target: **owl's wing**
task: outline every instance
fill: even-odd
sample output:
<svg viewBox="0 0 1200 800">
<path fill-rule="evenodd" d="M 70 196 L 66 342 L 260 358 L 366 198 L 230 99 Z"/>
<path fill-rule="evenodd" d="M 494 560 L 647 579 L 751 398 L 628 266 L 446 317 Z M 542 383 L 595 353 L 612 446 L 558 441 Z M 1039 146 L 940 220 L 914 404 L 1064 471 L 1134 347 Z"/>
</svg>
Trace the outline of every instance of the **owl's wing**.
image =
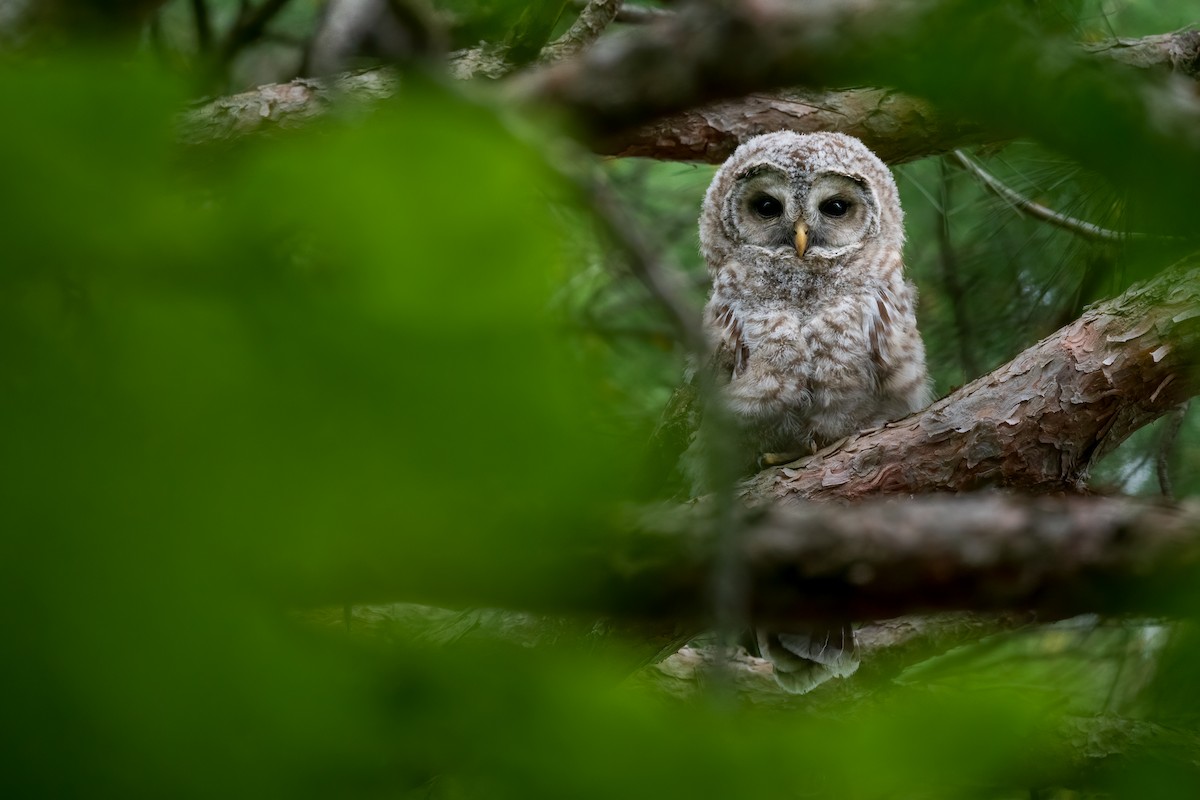
<svg viewBox="0 0 1200 800">
<path fill-rule="evenodd" d="M 727 304 L 718 304 L 711 309 L 712 317 L 711 323 L 719 333 L 719 344 L 713 358 L 712 366 L 718 376 L 726 379 L 739 376 L 745 371 L 749 357 L 749 351 L 744 338 L 742 324 Z"/>
<path fill-rule="evenodd" d="M 892 292 L 885 288 L 875 295 L 873 303 L 867 303 L 864 322 L 872 359 L 878 369 L 882 372 L 890 370 L 895 361 L 892 326 L 900 321 L 902 312 L 897 299 Z"/>
<path fill-rule="evenodd" d="M 902 284 L 895 291 L 885 287 L 865 304 L 863 322 L 872 362 L 881 392 L 893 402 L 887 413 L 896 418 L 923 408 L 932 399 L 924 356 L 924 348 L 916 326 L 911 285 Z"/>
</svg>

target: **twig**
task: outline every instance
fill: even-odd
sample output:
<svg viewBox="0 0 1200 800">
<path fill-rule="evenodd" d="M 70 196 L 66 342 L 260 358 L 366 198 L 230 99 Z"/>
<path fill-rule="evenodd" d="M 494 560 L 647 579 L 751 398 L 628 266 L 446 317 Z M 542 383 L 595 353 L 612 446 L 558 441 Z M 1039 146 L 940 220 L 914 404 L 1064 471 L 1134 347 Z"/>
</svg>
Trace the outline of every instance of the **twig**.
<svg viewBox="0 0 1200 800">
<path fill-rule="evenodd" d="M 272 19 L 288 4 L 289 0 L 265 0 L 262 4 L 252 9 L 246 4 L 239 13 L 238 18 L 229 31 L 219 51 L 219 63 L 228 64 L 244 47 L 258 39 Z"/>
<path fill-rule="evenodd" d="M 1186 401 L 1168 415 L 1161 435 L 1157 457 L 1157 475 L 1161 493 L 1167 500 L 1174 500 L 1173 486 L 1170 474 L 1170 457 L 1179 432 L 1187 413 L 1190 401 Z"/>
<path fill-rule="evenodd" d="M 655 22 L 673 16 L 675 12 L 665 9 L 629 4 L 622 4 L 615 18 L 616 22 L 626 24 L 643 24 Z M 581 9 L 588 5 L 587 0 L 575 0 L 575 6 Z"/>
<path fill-rule="evenodd" d="M 698 311 L 687 301 L 683 283 L 679 278 L 683 273 L 681 269 L 666 267 L 643 236 L 639 227 L 627 214 L 624 207 L 609 183 L 598 175 L 593 175 L 581 186 L 605 232 L 627 257 L 630 270 L 651 294 L 666 313 L 686 349 L 697 356 L 702 356 L 707 348 L 701 328 Z"/>
<path fill-rule="evenodd" d="M 1129 239 L 1144 238 L 1145 234 L 1119 232 L 1104 228 L 1066 215 L 1049 208 L 1026 197 L 1005 184 L 973 161 L 961 150 L 955 149 L 950 156 L 962 167 L 971 173 L 991 192 L 1007 202 L 1017 211 L 1088 239 L 1109 242 L 1121 242 Z"/>
<path fill-rule="evenodd" d="M 197 48 L 202 53 L 207 53 L 211 50 L 213 37 L 212 25 L 206 0 L 191 0 L 191 6 L 196 32 Z"/>
<path fill-rule="evenodd" d="M 973 334 L 969 315 L 965 306 L 965 296 L 959 279 L 957 259 L 952 244 L 949 225 L 950 181 L 945 162 L 940 160 L 938 212 L 938 250 L 944 288 L 950 302 L 957 334 L 960 361 L 964 374 L 964 380 L 970 380 L 980 374 L 972 348 Z"/>
<path fill-rule="evenodd" d="M 571 27 L 558 39 L 546 45 L 539 55 L 539 60 L 544 63 L 549 63 L 562 60 L 576 54 L 595 41 L 608 26 L 613 22 L 622 6 L 622 0 L 591 0 L 584 7 Z"/>
<path fill-rule="evenodd" d="M 672 17 L 676 12 L 666 9 L 643 6 L 629 5 L 623 5 L 621 10 L 618 14 L 616 21 L 625 24 L 641 24 L 652 23 Z"/>
</svg>

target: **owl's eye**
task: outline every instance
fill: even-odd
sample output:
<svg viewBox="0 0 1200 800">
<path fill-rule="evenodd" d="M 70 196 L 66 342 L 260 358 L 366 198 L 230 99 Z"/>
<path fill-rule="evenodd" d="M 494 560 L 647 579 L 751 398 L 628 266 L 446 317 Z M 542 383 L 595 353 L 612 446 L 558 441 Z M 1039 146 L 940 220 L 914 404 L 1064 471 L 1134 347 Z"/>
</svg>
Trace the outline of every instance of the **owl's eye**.
<svg viewBox="0 0 1200 800">
<path fill-rule="evenodd" d="M 848 201 L 840 198 L 832 198 L 821 203 L 818 208 L 823 215 L 830 217 L 840 217 L 845 215 L 849 209 L 850 205 Z"/>
<path fill-rule="evenodd" d="M 751 200 L 750 204 L 753 210 L 761 217 L 769 219 L 779 217 L 783 212 L 783 206 L 781 202 L 775 198 L 768 195 L 760 195 Z"/>
</svg>

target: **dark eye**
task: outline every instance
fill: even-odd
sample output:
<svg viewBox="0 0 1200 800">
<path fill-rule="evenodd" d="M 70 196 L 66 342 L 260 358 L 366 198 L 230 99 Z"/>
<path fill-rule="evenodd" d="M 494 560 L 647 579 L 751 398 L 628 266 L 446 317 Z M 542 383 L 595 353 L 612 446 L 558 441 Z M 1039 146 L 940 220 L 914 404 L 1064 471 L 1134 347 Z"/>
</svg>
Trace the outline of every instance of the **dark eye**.
<svg viewBox="0 0 1200 800">
<path fill-rule="evenodd" d="M 780 201 L 768 195 L 760 195 L 751 200 L 750 204 L 753 210 L 760 216 L 764 218 L 775 218 L 780 216 L 783 212 L 783 206 Z"/>
<path fill-rule="evenodd" d="M 819 206 L 819 211 L 824 215 L 830 217 L 840 217 L 846 214 L 850 206 L 849 202 L 840 198 L 833 198 L 822 202 Z"/>
</svg>

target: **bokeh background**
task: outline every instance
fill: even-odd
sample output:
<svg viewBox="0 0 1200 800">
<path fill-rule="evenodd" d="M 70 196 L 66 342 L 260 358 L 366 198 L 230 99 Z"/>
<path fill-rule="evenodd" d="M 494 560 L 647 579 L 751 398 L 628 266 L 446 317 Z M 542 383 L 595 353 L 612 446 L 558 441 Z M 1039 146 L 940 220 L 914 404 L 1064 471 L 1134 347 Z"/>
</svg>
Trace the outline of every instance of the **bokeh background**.
<svg viewBox="0 0 1200 800">
<path fill-rule="evenodd" d="M 837 706 L 796 701 L 767 709 L 738 696 L 718 676 L 682 700 L 643 677 L 656 650 L 612 621 L 562 612 L 590 590 L 589 557 L 620 536 L 625 500 L 644 496 L 643 448 L 684 368 L 684 352 L 662 310 L 611 246 L 555 155 L 568 129 L 542 117 L 518 120 L 500 95 L 456 86 L 414 50 L 402 59 L 403 87 L 389 102 L 219 146 L 178 144 L 179 115 L 205 99 L 303 75 L 324 7 L 314 0 L 171 0 L 165 4 L 65 3 L 0 53 L 0 461 L 0 594 L 4 599 L 2 770 L 5 797 L 267 797 L 1194 797 L 1200 790 L 1200 698 L 1193 671 L 1199 644 L 1190 622 L 1081 618 L 965 643 Z M 906 261 L 920 292 L 919 319 L 938 396 L 981 375 L 1188 249 L 1178 239 L 1096 243 L 1018 213 L 947 156 L 896 165 L 908 226 Z M 714 166 L 585 156 L 609 182 L 663 260 L 681 272 L 698 308 L 706 289 L 694 222 Z M 1118 231 L 1140 231 L 1154 210 L 1131 206 L 1121 187 L 1032 140 L 972 150 L 973 159 L 1021 194 L 1063 213 Z M 1165 438 L 1170 418 L 1140 431 L 1096 469 L 1092 489 L 1101 493 L 1159 495 L 1158 463 L 1168 460 L 1177 498 L 1200 492 L 1196 414 Z M 1197 20 L 1189 2 L 1021 3 L 1059 34 L 1084 42 L 1171 32 Z M 554 38 L 572 22 L 574 5 L 540 18 L 535 4 L 449 0 L 430 4 L 442 48 Z"/>
</svg>

